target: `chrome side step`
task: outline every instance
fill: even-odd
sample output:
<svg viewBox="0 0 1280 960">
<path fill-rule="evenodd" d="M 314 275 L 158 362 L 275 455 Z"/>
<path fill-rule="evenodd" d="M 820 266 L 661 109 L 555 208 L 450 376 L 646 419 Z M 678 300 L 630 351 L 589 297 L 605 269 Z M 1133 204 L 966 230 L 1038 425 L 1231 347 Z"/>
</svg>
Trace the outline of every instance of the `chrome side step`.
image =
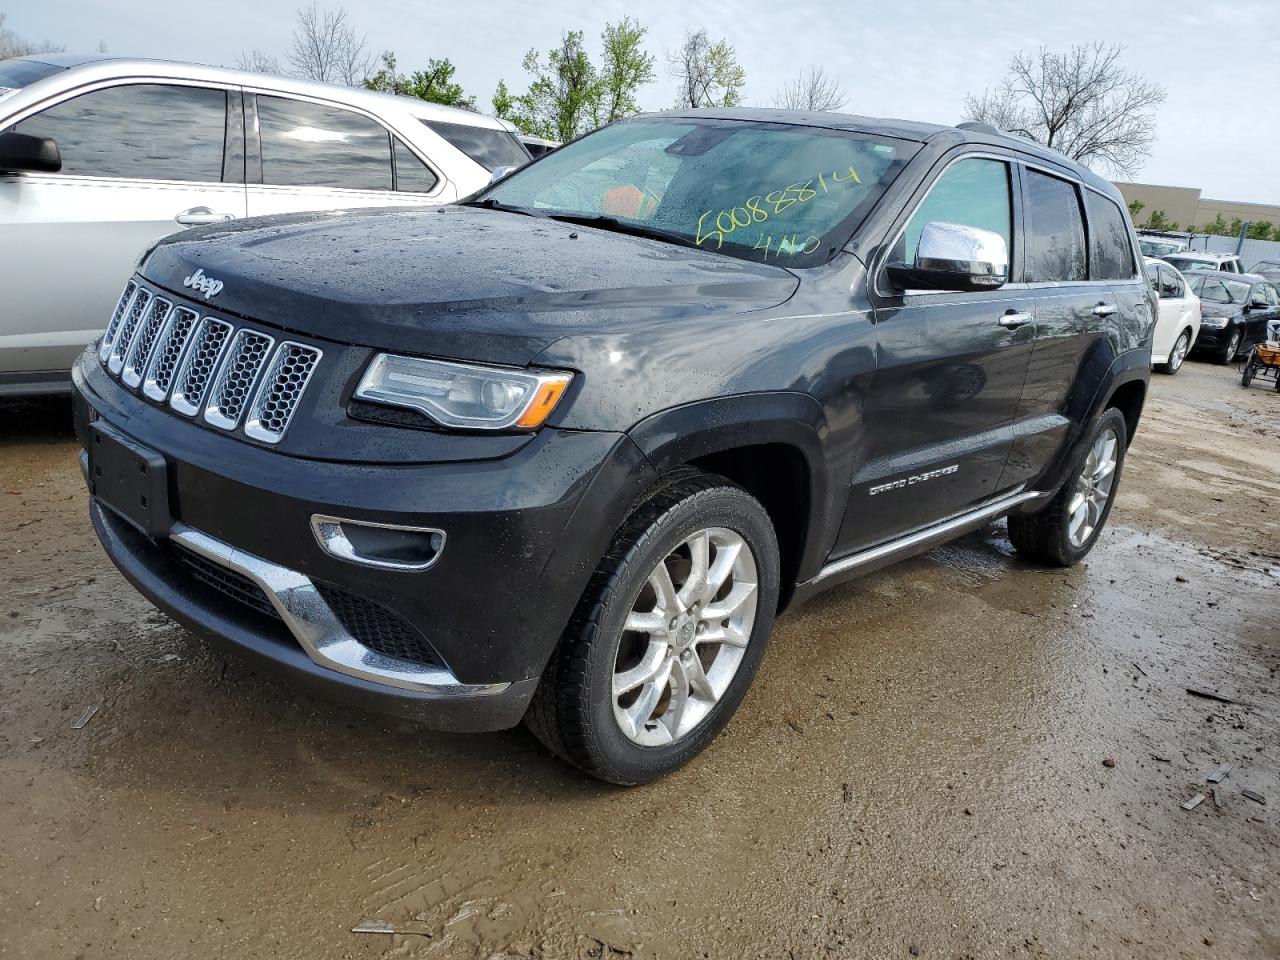
<svg viewBox="0 0 1280 960">
<path fill-rule="evenodd" d="M 440 696 L 472 697 L 497 694 L 509 687 L 508 683 L 482 684 L 463 684 L 446 667 L 416 663 L 384 655 L 365 646 L 349 633 L 334 614 L 309 578 L 299 572 L 267 561 L 183 524 L 173 525 L 169 538 L 209 560 L 250 579 L 260 588 L 309 657 L 317 664 L 367 681 Z"/>
<path fill-rule="evenodd" d="M 850 555 L 828 563 L 810 580 L 798 586 L 796 594 L 806 597 L 824 587 L 880 568 L 905 557 L 922 552 L 981 526 L 1010 512 L 1017 507 L 1032 501 L 1048 499 L 1053 493 L 1030 491 L 1018 491 L 987 503 L 934 525 L 915 531 L 900 538 Z"/>
</svg>

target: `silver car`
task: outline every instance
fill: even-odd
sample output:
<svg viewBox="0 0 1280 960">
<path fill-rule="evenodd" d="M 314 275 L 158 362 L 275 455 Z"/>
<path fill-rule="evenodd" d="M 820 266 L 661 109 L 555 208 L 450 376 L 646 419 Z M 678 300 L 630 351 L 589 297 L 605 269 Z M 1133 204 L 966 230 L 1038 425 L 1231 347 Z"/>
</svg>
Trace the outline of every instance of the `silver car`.
<svg viewBox="0 0 1280 960">
<path fill-rule="evenodd" d="M 403 97 L 184 63 L 54 55 L 0 60 L 0 288 L 5 294 L 0 320 L 0 395 L 66 391 L 72 361 L 99 333 L 101 322 L 138 257 L 161 237 L 185 227 L 259 215 L 372 206 L 440 204 L 466 196 L 488 183 L 493 169 L 523 164 L 530 158 L 509 124 L 490 117 Z"/>
</svg>

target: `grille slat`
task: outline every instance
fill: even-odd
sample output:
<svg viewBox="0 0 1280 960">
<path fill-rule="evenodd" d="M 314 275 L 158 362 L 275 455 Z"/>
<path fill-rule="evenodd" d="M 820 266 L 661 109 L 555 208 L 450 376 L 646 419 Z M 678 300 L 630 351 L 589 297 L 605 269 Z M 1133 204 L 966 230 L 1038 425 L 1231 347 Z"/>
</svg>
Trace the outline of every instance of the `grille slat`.
<svg viewBox="0 0 1280 960">
<path fill-rule="evenodd" d="M 211 426 L 230 432 L 241 428 L 243 436 L 264 443 L 279 444 L 294 417 L 303 394 L 323 355 L 322 349 L 293 341 L 277 342 L 270 334 L 214 316 L 202 316 L 198 308 L 179 304 L 136 279 L 129 280 L 115 306 L 97 352 L 106 370 L 129 388 L 188 417 L 198 417 Z"/>
<path fill-rule="evenodd" d="M 136 281 L 130 280 L 127 284 L 113 312 L 99 347 L 99 357 L 101 362 L 106 363 L 109 358 L 114 341 L 118 333 L 121 321 L 126 314 L 138 287 Z"/>
<path fill-rule="evenodd" d="M 160 335 L 168 320 L 173 306 L 171 301 L 155 295 L 134 337 L 126 356 L 121 375 L 122 382 L 131 387 L 137 388 L 141 382 L 143 372 Z"/>
<path fill-rule="evenodd" d="M 118 332 L 111 347 L 107 363 L 108 370 L 119 377 L 122 370 L 127 353 L 153 295 L 150 291 L 140 287 L 133 298 L 126 314 L 120 323 Z"/>
<path fill-rule="evenodd" d="M 143 381 L 143 392 L 151 399 L 162 403 L 167 396 L 178 364 L 198 319 L 198 313 L 185 307 L 179 307 L 172 311 L 170 320 L 160 337 Z"/>
<path fill-rule="evenodd" d="M 177 375 L 169 405 L 179 412 L 193 417 L 200 411 L 210 382 L 230 338 L 232 330 L 231 324 L 206 316 L 199 324 Z"/>
<path fill-rule="evenodd" d="M 205 421 L 226 430 L 235 429 L 251 397 L 253 388 L 274 342 L 272 337 L 242 328 L 236 333 L 211 390 L 204 414 Z"/>
<path fill-rule="evenodd" d="M 422 664 L 442 665 L 440 658 L 422 635 L 398 614 L 374 601 L 321 581 L 313 581 L 317 591 L 347 631 L 362 645 L 386 656 Z"/>
<path fill-rule="evenodd" d="M 246 576 L 223 566 L 182 545 L 171 543 L 172 555 L 195 579 L 207 586 L 263 614 L 277 619 L 281 617 L 260 587 Z"/>
<path fill-rule="evenodd" d="M 286 341 L 280 345 L 266 374 L 263 378 L 247 417 L 244 430 L 247 436 L 270 443 L 279 443 L 287 429 L 303 392 L 321 356 L 321 351 L 296 343 Z"/>
</svg>

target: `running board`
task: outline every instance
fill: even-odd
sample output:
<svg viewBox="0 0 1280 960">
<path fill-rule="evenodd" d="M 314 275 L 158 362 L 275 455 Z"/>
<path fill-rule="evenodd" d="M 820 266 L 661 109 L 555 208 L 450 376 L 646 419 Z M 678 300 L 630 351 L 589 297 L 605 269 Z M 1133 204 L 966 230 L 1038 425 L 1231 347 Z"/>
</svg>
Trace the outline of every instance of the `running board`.
<svg viewBox="0 0 1280 960">
<path fill-rule="evenodd" d="M 811 579 L 797 586 L 794 602 L 801 602 L 828 587 L 881 568 L 906 557 L 928 550 L 1011 512 L 1017 507 L 1031 502 L 1051 498 L 1052 492 L 1024 491 L 1008 495 L 936 524 L 916 531 L 899 538 L 828 563 Z"/>
</svg>

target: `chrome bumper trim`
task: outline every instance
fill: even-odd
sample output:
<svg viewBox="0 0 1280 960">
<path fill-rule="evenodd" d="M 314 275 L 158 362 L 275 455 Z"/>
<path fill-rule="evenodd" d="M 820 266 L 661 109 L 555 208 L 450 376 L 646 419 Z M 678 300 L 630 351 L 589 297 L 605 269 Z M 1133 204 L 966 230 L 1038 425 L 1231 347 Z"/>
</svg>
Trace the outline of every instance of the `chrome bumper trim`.
<svg viewBox="0 0 1280 960">
<path fill-rule="evenodd" d="M 180 523 L 170 530 L 171 539 L 211 561 L 249 578 L 262 590 L 287 627 L 311 659 L 319 665 L 371 682 L 438 696 L 474 697 L 498 694 L 509 688 L 510 683 L 464 684 L 445 667 L 420 664 L 383 655 L 364 646 L 348 633 L 309 578 L 298 572 L 267 561 Z"/>
</svg>

